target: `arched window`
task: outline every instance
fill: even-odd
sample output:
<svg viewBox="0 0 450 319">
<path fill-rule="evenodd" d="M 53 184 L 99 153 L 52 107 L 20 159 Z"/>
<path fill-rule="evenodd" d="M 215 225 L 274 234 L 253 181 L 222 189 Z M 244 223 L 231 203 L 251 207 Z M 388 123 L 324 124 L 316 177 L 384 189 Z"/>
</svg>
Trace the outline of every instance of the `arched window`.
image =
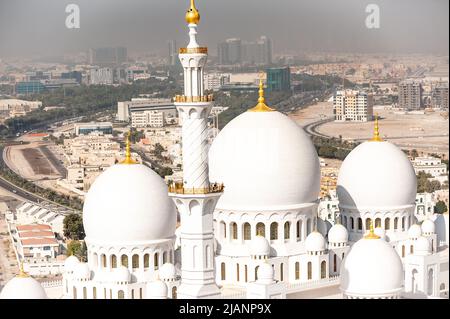
<svg viewBox="0 0 450 319">
<path fill-rule="evenodd" d="M 326 261 L 322 261 L 321 264 L 321 279 L 327 278 L 326 277 Z"/>
<path fill-rule="evenodd" d="M 290 237 L 290 222 L 286 221 L 288 222 L 285 222 L 284 227 L 284 237 L 285 239 L 289 239 Z"/>
<path fill-rule="evenodd" d="M 258 273 L 259 267 L 258 265 L 255 269 L 255 281 L 258 280 Z"/>
<path fill-rule="evenodd" d="M 410 254 L 413 254 L 414 252 L 414 247 L 412 244 L 410 247 Z"/>
<path fill-rule="evenodd" d="M 280 281 L 283 281 L 284 279 L 284 265 L 282 262 L 280 265 Z"/>
<path fill-rule="evenodd" d="M 300 219 L 298 222 L 297 220 L 296 227 L 296 235 L 297 239 L 301 239 L 301 234 L 302 222 Z"/>
<path fill-rule="evenodd" d="M 406 225 L 405 224 L 405 217 L 402 217 L 401 222 L 401 229 L 404 230 L 405 230 Z"/>
<path fill-rule="evenodd" d="M 385 230 L 389 230 L 390 228 L 390 218 L 386 218 L 385 221 L 384 226 Z"/>
<path fill-rule="evenodd" d="M 124 299 L 125 295 L 124 297 L 124 291 L 123 290 L 119 290 L 118 293 L 118 299 Z"/>
<path fill-rule="evenodd" d="M 362 230 L 362 219 L 360 218 L 358 218 L 358 230 Z"/>
<path fill-rule="evenodd" d="M 256 233 L 257 235 L 265 237 L 265 227 L 264 223 L 260 222 L 258 224 L 257 222 L 256 229 Z"/>
<path fill-rule="evenodd" d="M 226 238 L 226 225 L 224 221 L 221 221 L 220 223 L 221 227 L 220 227 L 223 239 L 224 238 Z"/>
<path fill-rule="evenodd" d="M 149 255 L 148 253 L 144 255 L 144 268 L 149 268 Z"/>
<path fill-rule="evenodd" d="M 107 299 L 107 291 L 105 287 L 104 290 L 104 299 Z"/>
<path fill-rule="evenodd" d="M 93 287 L 93 299 L 97 299 L 97 292 L 96 287 Z"/>
<path fill-rule="evenodd" d="M 167 262 L 167 253 L 165 250 L 163 253 L 163 264 Z"/>
<path fill-rule="evenodd" d="M 336 273 L 337 271 L 337 256 L 338 255 L 334 254 L 333 259 L 333 272 Z"/>
<path fill-rule="evenodd" d="M 159 267 L 159 255 L 160 254 L 156 253 L 154 255 L 154 268 L 156 271 Z"/>
<path fill-rule="evenodd" d="M 172 289 L 172 299 L 177 299 L 177 288 L 175 285 Z"/>
<path fill-rule="evenodd" d="M 128 256 L 126 255 L 122 255 L 121 258 L 121 262 L 122 266 L 127 267 L 128 267 Z"/>
<path fill-rule="evenodd" d="M 236 276 L 238 283 L 240 280 L 240 275 L 239 264 L 236 264 Z"/>
<path fill-rule="evenodd" d="M 295 264 L 295 279 L 298 280 L 300 279 L 300 264 L 301 263 L 297 262 Z"/>
<path fill-rule="evenodd" d="M 369 218 L 368 217 L 365 221 L 365 229 L 368 230 L 370 229 L 371 219 Z"/>
<path fill-rule="evenodd" d="M 139 268 L 139 256 L 136 254 L 135 253 L 132 257 L 132 268 L 135 269 Z"/>
<path fill-rule="evenodd" d="M 77 299 L 77 290 L 75 286 L 73 288 L 73 299 Z"/>
<path fill-rule="evenodd" d="M 307 267 L 307 275 L 308 280 L 311 280 L 312 278 L 312 263 L 310 262 L 308 262 Z"/>
<path fill-rule="evenodd" d="M 116 255 L 111 255 L 111 268 L 117 268 L 117 259 Z"/>
<path fill-rule="evenodd" d="M 243 236 L 244 240 L 251 240 L 251 226 L 247 221 L 245 224 L 244 222 L 243 229 Z"/>
<path fill-rule="evenodd" d="M 112 289 L 110 289 L 110 299 L 113 299 Z"/>
<path fill-rule="evenodd" d="M 344 222 L 344 226 L 347 228 L 349 228 L 347 222 L 347 218 L 345 215 L 343 218 Z"/>
<path fill-rule="evenodd" d="M 244 273 L 245 279 L 244 277 L 246 283 L 247 281 L 248 283 L 248 268 L 246 264 L 244 267 Z"/>
<path fill-rule="evenodd" d="M 354 221 L 353 217 L 350 217 L 350 222 L 351 226 L 350 224 L 352 230 L 353 228 L 354 230 Z"/>
<path fill-rule="evenodd" d="M 273 240 L 277 240 L 278 238 L 278 223 L 276 222 L 272 222 L 270 226 L 270 239 Z"/>
<path fill-rule="evenodd" d="M 98 263 L 98 256 L 95 252 L 93 255 L 93 261 L 94 267 L 97 267 Z"/>
<path fill-rule="evenodd" d="M 375 221 L 375 227 L 381 227 L 381 219 L 380 218 L 376 218 Z"/>
<path fill-rule="evenodd" d="M 405 247 L 406 246 L 402 245 L 402 257 L 405 257 Z"/>
<path fill-rule="evenodd" d="M 135 297 L 134 293 L 134 289 L 132 289 L 131 292 L 131 299 L 134 299 Z"/>
<path fill-rule="evenodd" d="M 230 225 L 232 237 L 232 239 L 237 239 L 238 235 L 237 224 L 234 222 L 233 221 Z"/>
<path fill-rule="evenodd" d="M 107 255 L 103 254 L 101 256 L 101 264 L 103 268 L 106 268 L 107 267 L 106 256 Z"/>
<path fill-rule="evenodd" d="M 221 265 L 221 280 L 224 281 L 226 280 L 226 267 L 224 262 L 222 262 Z"/>
<path fill-rule="evenodd" d="M 143 297 L 143 290 L 141 287 L 139 290 L 139 296 L 141 300 Z"/>
<path fill-rule="evenodd" d="M 395 217 L 394 220 L 394 230 L 397 230 L 398 228 L 398 217 Z"/>
<path fill-rule="evenodd" d="M 427 294 L 432 297 L 434 288 L 433 281 L 433 269 L 430 269 L 428 273 L 428 277 Z"/>
<path fill-rule="evenodd" d="M 87 299 L 87 288 L 85 287 L 83 287 L 83 299 Z"/>
</svg>

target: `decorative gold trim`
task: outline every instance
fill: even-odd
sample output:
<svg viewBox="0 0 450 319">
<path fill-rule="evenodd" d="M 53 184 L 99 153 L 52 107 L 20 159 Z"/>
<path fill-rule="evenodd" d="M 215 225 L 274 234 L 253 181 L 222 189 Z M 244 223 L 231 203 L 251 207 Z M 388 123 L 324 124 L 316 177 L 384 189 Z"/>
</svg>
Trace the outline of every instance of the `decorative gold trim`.
<svg viewBox="0 0 450 319">
<path fill-rule="evenodd" d="M 374 132 L 373 137 L 370 141 L 382 142 L 383 141 L 380 136 L 379 132 L 378 115 L 378 114 L 375 115 L 375 119 Z"/>
<path fill-rule="evenodd" d="M 197 9 L 196 9 L 194 0 L 191 0 L 190 4 L 190 8 L 187 11 L 185 18 L 187 23 L 190 24 L 194 24 L 198 25 L 198 24 L 200 20 L 200 15 Z"/>
<path fill-rule="evenodd" d="M 366 239 L 380 239 L 380 236 L 376 235 L 374 232 L 373 223 L 371 219 L 370 222 L 370 229 L 368 234 L 363 237 Z"/>
<path fill-rule="evenodd" d="M 192 96 L 176 95 L 174 99 L 174 102 L 183 103 L 202 102 L 210 102 L 214 101 L 214 98 L 212 94 L 208 94 L 210 95 L 202 96 Z"/>
<path fill-rule="evenodd" d="M 131 133 L 130 130 L 127 134 L 126 141 L 126 150 L 125 159 L 120 163 L 123 164 L 136 164 L 137 162 L 132 159 L 131 156 L 130 137 Z"/>
<path fill-rule="evenodd" d="M 259 92 L 258 104 L 254 107 L 248 110 L 250 112 L 270 112 L 275 110 L 271 108 L 265 104 L 264 90 L 263 86 L 262 73 L 260 73 L 259 89 L 258 93 Z"/>
<path fill-rule="evenodd" d="M 24 271 L 23 261 L 21 261 L 19 267 L 19 274 L 15 277 L 22 278 L 26 278 L 30 277 L 30 275 Z"/>
<path fill-rule="evenodd" d="M 210 184 L 210 186 L 206 188 L 185 188 L 182 182 L 175 182 L 177 183 L 172 182 L 168 186 L 169 193 L 184 194 L 202 194 L 219 193 L 223 192 L 224 188 L 223 184 L 214 183 Z"/>
<path fill-rule="evenodd" d="M 180 48 L 179 51 L 180 54 L 207 54 L 208 52 L 208 48 L 206 47 L 198 47 L 194 48 Z"/>
</svg>

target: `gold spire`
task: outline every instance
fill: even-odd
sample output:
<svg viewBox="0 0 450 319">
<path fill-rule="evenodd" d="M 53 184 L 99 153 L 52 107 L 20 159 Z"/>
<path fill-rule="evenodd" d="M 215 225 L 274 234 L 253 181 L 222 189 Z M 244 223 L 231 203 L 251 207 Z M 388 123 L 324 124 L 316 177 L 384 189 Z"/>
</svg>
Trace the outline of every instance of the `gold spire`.
<svg viewBox="0 0 450 319">
<path fill-rule="evenodd" d="M 263 75 L 261 72 L 260 74 L 259 89 L 259 93 L 258 104 L 254 107 L 248 110 L 248 111 L 253 112 L 268 112 L 273 111 L 275 110 L 271 108 L 265 104 L 264 90 L 263 85 L 263 78 L 262 80 Z"/>
<path fill-rule="evenodd" d="M 375 120 L 374 133 L 373 138 L 369 141 L 375 141 L 379 142 L 383 141 L 380 136 L 379 131 L 378 118 L 378 114 L 375 115 Z"/>
<path fill-rule="evenodd" d="M 135 162 L 131 157 L 131 154 L 130 139 L 131 132 L 130 131 L 127 133 L 126 142 L 126 155 L 125 159 L 120 163 L 123 164 L 136 164 L 136 160 Z"/>
<path fill-rule="evenodd" d="M 191 0 L 190 8 L 187 11 L 185 18 L 187 23 L 190 24 L 194 24 L 198 25 L 200 20 L 200 15 L 197 9 L 196 9 L 194 0 Z"/>
<path fill-rule="evenodd" d="M 380 239 L 380 237 L 374 233 L 373 223 L 371 219 L 370 221 L 370 229 L 368 234 L 363 237 L 366 239 Z"/>
<path fill-rule="evenodd" d="M 29 274 L 27 274 L 24 270 L 23 261 L 21 261 L 19 267 L 19 275 L 18 273 L 17 277 L 22 278 L 26 278 L 30 277 Z"/>
</svg>

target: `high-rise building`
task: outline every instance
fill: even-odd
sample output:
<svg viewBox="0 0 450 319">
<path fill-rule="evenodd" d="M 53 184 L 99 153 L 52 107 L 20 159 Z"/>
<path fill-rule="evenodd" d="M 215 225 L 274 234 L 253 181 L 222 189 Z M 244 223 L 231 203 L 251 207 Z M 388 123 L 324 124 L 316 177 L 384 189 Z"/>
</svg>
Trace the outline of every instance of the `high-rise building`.
<svg viewBox="0 0 450 319">
<path fill-rule="evenodd" d="M 227 65 L 228 64 L 238 64 L 242 63 L 268 65 L 272 63 L 272 42 L 268 37 L 262 36 L 259 40 L 250 42 L 244 42 L 237 38 L 228 39 L 224 42 L 218 44 L 218 50 L 219 64 Z"/>
<path fill-rule="evenodd" d="M 219 90 L 222 86 L 230 82 L 230 78 L 231 78 L 230 74 L 214 73 L 208 73 L 210 74 L 205 74 L 204 78 L 204 82 L 205 90 L 211 90 L 215 91 Z"/>
<path fill-rule="evenodd" d="M 172 40 L 168 42 L 168 48 L 169 52 L 168 57 L 168 64 L 172 66 L 174 66 L 177 64 L 178 60 L 178 51 L 177 44 L 175 40 Z"/>
<path fill-rule="evenodd" d="M 127 61 L 127 49 L 124 47 L 107 47 L 105 48 L 91 48 L 89 51 L 89 63 L 93 65 L 119 65 Z"/>
<path fill-rule="evenodd" d="M 290 73 L 290 68 L 288 67 L 283 67 L 279 68 L 270 68 L 266 70 L 267 76 L 267 90 L 270 91 L 290 91 L 291 87 L 291 85 L 290 80 L 291 82 Z"/>
<path fill-rule="evenodd" d="M 448 110 L 449 88 L 449 83 L 447 82 L 442 82 L 444 83 L 440 83 L 433 87 L 432 92 L 431 102 L 431 106 L 434 108 L 438 108 L 446 110 Z"/>
<path fill-rule="evenodd" d="M 109 68 L 95 68 L 90 70 L 90 79 L 89 83 L 92 85 L 112 85 L 114 82 L 114 73 L 113 69 Z"/>
<path fill-rule="evenodd" d="M 372 120 L 373 116 L 373 98 L 372 94 L 367 94 L 366 92 L 354 90 L 344 90 L 336 92 L 333 98 L 333 105 L 335 117 L 335 121 L 340 122 L 350 121 L 357 122 L 366 122 Z"/>
<path fill-rule="evenodd" d="M 422 87 L 421 83 L 415 80 L 406 80 L 399 83 L 398 88 L 398 107 L 402 109 L 411 110 L 419 110 L 422 106 Z"/>
</svg>

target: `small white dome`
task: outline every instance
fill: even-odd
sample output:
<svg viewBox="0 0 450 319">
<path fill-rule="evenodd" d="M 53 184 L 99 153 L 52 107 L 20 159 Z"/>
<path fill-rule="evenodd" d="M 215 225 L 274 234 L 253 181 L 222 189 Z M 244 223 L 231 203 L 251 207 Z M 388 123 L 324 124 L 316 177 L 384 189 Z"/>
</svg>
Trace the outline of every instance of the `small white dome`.
<svg viewBox="0 0 450 319">
<path fill-rule="evenodd" d="M 326 241 L 323 235 L 316 231 L 312 231 L 307 237 L 305 241 L 305 247 L 307 251 L 312 252 L 324 251 L 326 248 Z"/>
<path fill-rule="evenodd" d="M 224 183 L 225 189 L 217 204 L 217 209 L 257 210 L 273 208 L 290 207 L 317 201 L 320 190 L 320 165 L 318 156 L 311 139 L 298 124 L 287 116 L 277 111 L 271 112 L 245 112 L 235 118 L 224 127 L 213 142 L 209 152 L 209 173 L 211 181 Z"/>
<path fill-rule="evenodd" d="M 383 228 L 379 227 L 377 227 L 374 229 L 374 233 L 382 239 L 386 239 L 386 232 Z"/>
<path fill-rule="evenodd" d="M 70 273 L 74 272 L 74 271 L 79 263 L 79 261 L 77 257 L 73 255 L 67 257 L 64 262 L 64 268 L 65 272 Z"/>
<path fill-rule="evenodd" d="M 412 164 L 403 151 L 393 144 L 385 141 L 381 142 L 376 142 L 368 141 L 359 145 L 354 149 L 350 153 L 344 160 L 340 169 L 337 184 L 337 193 L 340 205 L 353 208 L 369 209 L 415 205 L 417 179 Z"/>
<path fill-rule="evenodd" d="M 112 277 L 114 282 L 123 282 L 127 283 L 130 282 L 131 275 L 129 270 L 127 267 L 123 266 L 119 266 L 118 268 L 112 270 Z"/>
<path fill-rule="evenodd" d="M 408 233 L 408 235 L 410 239 L 416 239 L 422 235 L 422 231 L 420 226 L 418 224 L 414 224 L 409 228 Z"/>
<path fill-rule="evenodd" d="M 268 241 L 264 236 L 258 235 L 252 239 L 250 246 L 250 255 L 257 256 L 269 256 L 270 254 L 270 245 Z"/>
<path fill-rule="evenodd" d="M 83 211 L 83 222 L 86 234 L 86 240 L 111 245 L 118 243 L 122 244 L 170 238 L 174 236 L 176 221 L 176 210 L 173 202 L 168 196 L 168 189 L 162 178 L 149 168 L 140 164 L 118 164 L 110 167 L 96 178 L 86 196 Z"/>
<path fill-rule="evenodd" d="M 81 262 L 79 262 L 76 266 L 74 270 L 74 278 L 78 280 L 90 280 L 90 276 L 91 272 L 87 263 Z"/>
<path fill-rule="evenodd" d="M 356 242 L 351 248 L 344 260 L 340 271 L 341 279 L 341 288 L 345 294 L 360 297 L 395 296 L 401 291 L 403 283 L 403 267 L 402 262 L 398 254 L 389 243 L 384 240 L 363 238 Z"/>
<path fill-rule="evenodd" d="M 150 299 L 167 299 L 168 293 L 168 289 L 167 285 L 162 281 L 160 280 L 156 280 L 147 283 L 147 290 L 146 288 L 147 294 L 147 298 Z"/>
<path fill-rule="evenodd" d="M 9 280 L 3 288 L 0 293 L 0 299 L 49 299 L 45 291 L 39 282 L 33 278 L 29 276 L 21 276 L 19 275 Z"/>
<path fill-rule="evenodd" d="M 274 276 L 273 268 L 270 264 L 266 263 L 263 263 L 258 266 L 258 279 L 257 281 L 261 283 L 269 284 L 273 283 L 273 274 Z"/>
<path fill-rule="evenodd" d="M 347 243 L 348 241 L 348 232 L 346 228 L 341 224 L 336 224 L 331 227 L 331 228 L 328 233 L 328 241 L 331 243 Z"/>
<path fill-rule="evenodd" d="M 171 263 L 164 263 L 159 269 L 159 276 L 161 280 L 166 281 L 166 280 L 169 281 L 174 280 L 176 277 L 176 271 L 175 266 Z"/>
<path fill-rule="evenodd" d="M 428 219 L 425 219 L 421 225 L 421 227 L 422 233 L 427 234 L 431 234 L 435 233 L 435 224 L 432 220 Z"/>
<path fill-rule="evenodd" d="M 423 237 L 425 236 L 421 236 L 417 238 L 417 239 L 414 243 L 414 254 L 419 255 L 427 255 L 431 253 L 431 245 L 427 238 Z"/>
</svg>

